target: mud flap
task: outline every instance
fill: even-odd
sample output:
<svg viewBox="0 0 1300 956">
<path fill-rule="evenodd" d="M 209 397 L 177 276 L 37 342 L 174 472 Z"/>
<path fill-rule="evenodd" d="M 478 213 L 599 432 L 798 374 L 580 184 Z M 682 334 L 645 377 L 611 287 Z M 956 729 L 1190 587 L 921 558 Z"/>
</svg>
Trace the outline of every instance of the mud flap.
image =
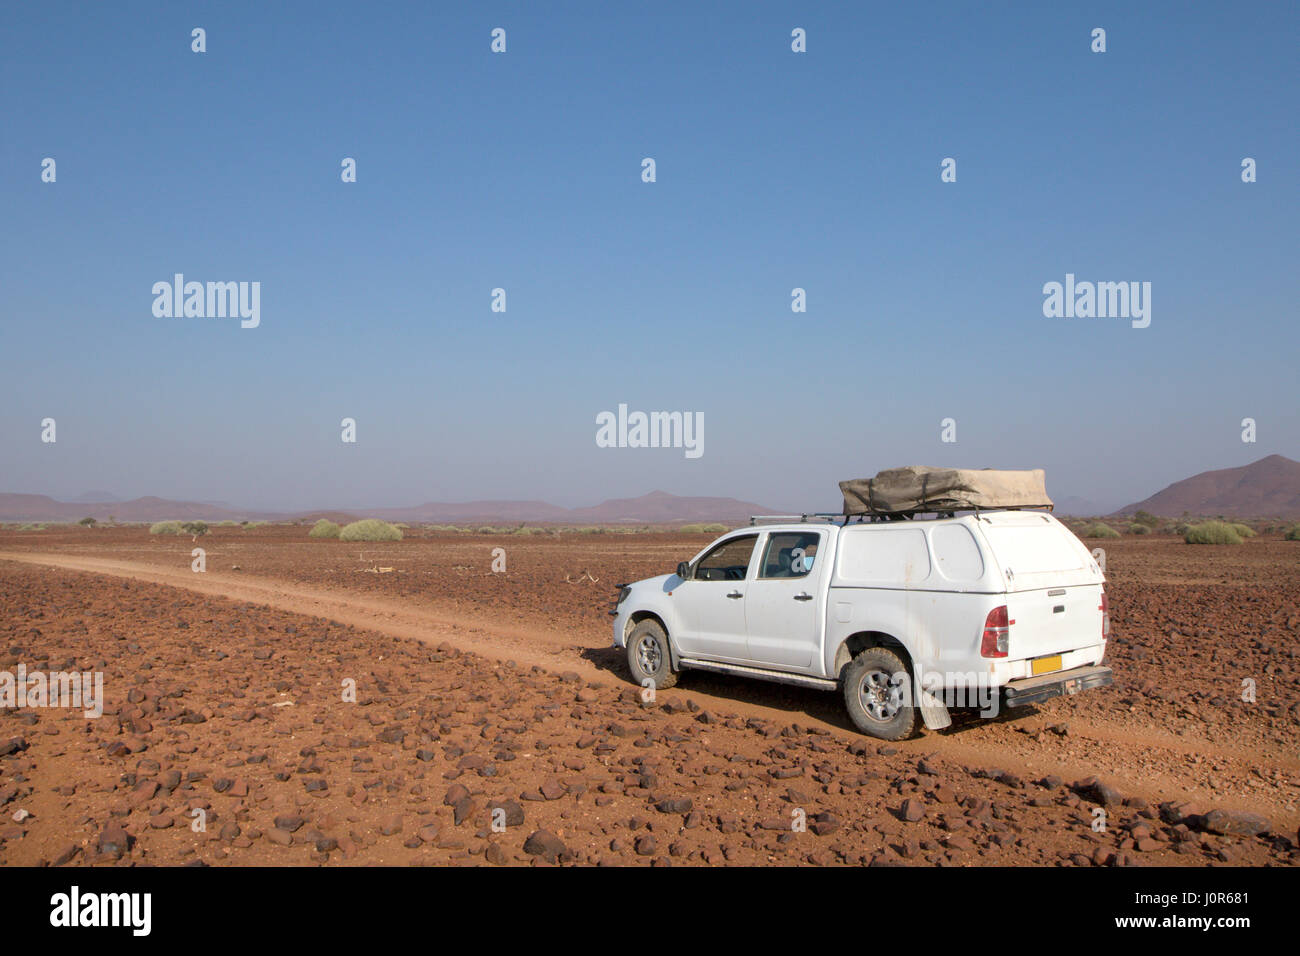
<svg viewBox="0 0 1300 956">
<path fill-rule="evenodd" d="M 922 687 L 920 681 L 916 680 L 916 692 L 918 705 L 925 727 L 930 730 L 938 730 L 950 726 L 952 722 L 948 709 L 940 697 Z"/>
</svg>

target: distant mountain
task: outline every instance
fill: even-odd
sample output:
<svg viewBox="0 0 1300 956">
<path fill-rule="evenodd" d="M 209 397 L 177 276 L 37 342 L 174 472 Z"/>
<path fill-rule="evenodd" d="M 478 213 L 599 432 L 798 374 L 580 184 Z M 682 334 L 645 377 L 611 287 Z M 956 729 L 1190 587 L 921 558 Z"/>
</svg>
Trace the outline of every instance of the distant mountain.
<svg viewBox="0 0 1300 956">
<path fill-rule="evenodd" d="M 93 517 L 101 522 L 113 516 L 116 520 L 127 522 L 154 521 L 171 519 L 184 520 L 232 520 L 275 517 L 261 513 L 224 508 L 196 502 L 173 501 L 152 496 L 126 501 L 92 502 L 64 502 L 42 495 L 0 493 L 0 521 L 74 522 L 86 517 Z"/>
<path fill-rule="evenodd" d="M 1300 463 L 1280 455 L 1272 455 L 1245 466 L 1204 472 L 1175 483 L 1146 499 L 1121 509 L 1119 513 L 1130 514 L 1142 509 L 1163 517 L 1178 517 L 1185 513 L 1196 516 L 1217 515 L 1245 517 L 1300 517 Z"/>
<path fill-rule="evenodd" d="M 413 507 L 372 509 L 366 515 L 393 521 L 433 523 L 481 522 L 497 521 L 502 522 L 555 522 L 569 520 L 570 510 L 541 501 L 492 501 L 488 500 L 463 503 L 427 503 Z"/>
<path fill-rule="evenodd" d="M 1093 500 L 1077 496 L 1066 496 L 1055 500 L 1053 512 L 1058 515 L 1080 517 L 1088 517 L 1105 515 L 1114 513 L 1114 508 L 1109 505 L 1101 504 Z"/>
<path fill-rule="evenodd" d="M 494 524 L 527 523 L 600 524 L 629 523 L 664 524 L 695 522 L 743 523 L 750 515 L 774 513 L 765 506 L 728 497 L 680 496 L 657 490 L 638 497 L 608 499 L 597 505 L 570 509 L 537 500 L 486 500 L 458 503 L 429 502 L 411 507 L 325 509 L 320 508 L 295 512 L 244 511 L 236 506 L 145 497 L 129 500 L 88 501 L 91 492 L 74 501 L 59 501 L 44 495 L 0 493 L 0 522 L 74 522 L 88 516 L 104 522 L 110 515 L 120 521 L 197 520 L 313 520 L 324 515 L 336 520 L 359 516 L 411 523 L 473 523 Z M 1142 509 L 1164 517 L 1223 514 L 1244 517 L 1300 517 L 1300 463 L 1277 454 L 1245 466 L 1205 472 L 1174 484 L 1146 499 L 1113 512 L 1106 503 L 1069 495 L 1056 501 L 1056 513 L 1071 516 L 1130 514 Z"/>
<path fill-rule="evenodd" d="M 94 490 L 83 493 L 75 498 L 67 499 L 70 502 L 82 503 L 86 502 L 95 503 L 111 503 L 121 501 L 121 498 L 109 492 Z"/>
<path fill-rule="evenodd" d="M 655 491 L 637 498 L 611 499 L 593 507 L 574 509 L 567 520 L 591 523 L 629 521 L 656 523 L 715 521 L 720 522 L 743 522 L 753 515 L 774 513 L 771 508 L 726 497 L 682 497 L 659 491 Z"/>
<path fill-rule="evenodd" d="M 658 491 L 636 498 L 611 499 L 592 507 L 568 509 L 541 501 L 481 501 L 462 503 L 428 503 L 406 508 L 348 509 L 317 509 L 293 513 L 244 511 L 231 507 L 147 497 L 126 501 L 104 502 L 64 502 L 42 495 L 0 493 L 0 521 L 47 522 L 74 522 L 88 516 L 104 522 L 110 515 L 119 521 L 134 522 L 169 520 L 314 520 L 319 517 L 348 518 L 353 515 L 412 523 L 613 523 L 740 522 L 755 514 L 771 514 L 772 509 L 731 498 L 678 496 Z"/>
</svg>

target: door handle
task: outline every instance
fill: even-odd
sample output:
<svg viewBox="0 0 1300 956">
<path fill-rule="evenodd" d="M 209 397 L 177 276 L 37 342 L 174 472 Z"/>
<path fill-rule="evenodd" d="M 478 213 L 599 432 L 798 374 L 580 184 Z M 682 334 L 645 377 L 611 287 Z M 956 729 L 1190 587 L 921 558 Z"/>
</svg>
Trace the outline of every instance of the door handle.
<svg viewBox="0 0 1300 956">
<path fill-rule="evenodd" d="M 736 590 L 731 591 L 725 596 L 732 599 L 738 599 L 743 597 L 743 593 Z"/>
<path fill-rule="evenodd" d="M 801 592 L 798 594 L 794 595 L 794 600 L 801 601 L 807 601 L 812 600 L 813 596 L 805 592 Z"/>
</svg>

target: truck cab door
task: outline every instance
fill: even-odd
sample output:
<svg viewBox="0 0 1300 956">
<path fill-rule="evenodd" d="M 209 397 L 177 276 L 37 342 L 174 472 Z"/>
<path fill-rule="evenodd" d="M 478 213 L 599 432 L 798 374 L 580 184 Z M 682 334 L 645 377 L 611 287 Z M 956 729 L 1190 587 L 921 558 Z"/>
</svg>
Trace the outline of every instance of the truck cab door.
<svg viewBox="0 0 1300 956">
<path fill-rule="evenodd" d="M 728 538 L 715 545 L 694 564 L 690 578 L 681 582 L 672 594 L 678 628 L 672 639 L 681 657 L 744 663 L 747 656 L 745 594 L 752 571 L 751 564 L 759 534 L 753 533 Z"/>
<path fill-rule="evenodd" d="M 826 549 L 826 531 L 810 529 L 795 531 L 772 531 L 765 534 L 759 550 L 760 557 L 745 598 L 749 657 L 755 664 L 783 669 L 810 670 L 820 650 L 826 598 L 824 585 L 827 562 L 819 557 Z"/>
</svg>

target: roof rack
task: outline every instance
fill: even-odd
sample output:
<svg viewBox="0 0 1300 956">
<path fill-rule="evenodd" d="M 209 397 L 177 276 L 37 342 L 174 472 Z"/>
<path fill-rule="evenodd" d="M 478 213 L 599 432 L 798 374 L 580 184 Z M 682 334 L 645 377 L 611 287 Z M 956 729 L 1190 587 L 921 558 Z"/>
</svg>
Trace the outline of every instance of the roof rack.
<svg viewBox="0 0 1300 956">
<path fill-rule="evenodd" d="M 977 519 L 985 511 L 1014 511 L 1029 510 L 1036 511 L 1045 510 L 1039 507 L 1029 508 L 1014 507 L 987 509 L 987 508 L 971 507 L 948 509 L 919 509 L 908 511 L 880 511 L 876 510 L 848 515 L 841 513 L 809 513 L 785 515 L 750 515 L 749 526 L 757 526 L 760 522 L 805 523 L 816 520 L 845 525 L 852 523 L 876 523 L 906 520 L 913 520 L 922 515 L 931 515 L 936 519 L 954 518 L 958 512 L 972 513 Z M 1049 512 L 1053 510 L 1052 506 L 1046 506 L 1045 511 Z"/>
<path fill-rule="evenodd" d="M 749 525 L 754 526 L 763 521 L 784 523 L 793 522 L 806 523 L 812 520 L 819 520 L 833 522 L 839 521 L 844 522 L 850 517 L 840 513 L 805 513 L 801 514 L 781 515 L 750 515 Z"/>
</svg>

